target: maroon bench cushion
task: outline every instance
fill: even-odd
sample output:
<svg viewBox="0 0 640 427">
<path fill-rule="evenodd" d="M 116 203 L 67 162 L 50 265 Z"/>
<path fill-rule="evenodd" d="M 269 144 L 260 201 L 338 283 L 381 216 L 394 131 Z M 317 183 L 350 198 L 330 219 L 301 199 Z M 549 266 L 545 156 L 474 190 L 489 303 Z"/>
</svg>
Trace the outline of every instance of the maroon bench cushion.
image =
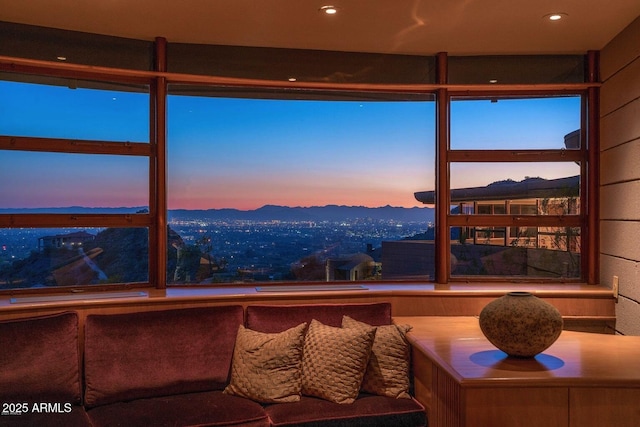
<svg viewBox="0 0 640 427">
<path fill-rule="evenodd" d="M 0 402 L 7 403 L 30 402 L 28 403 L 55 402 L 77 404 L 81 403 L 80 362 L 78 344 L 78 316 L 74 311 L 59 314 L 26 319 L 0 322 L 0 335 L 2 343 L 0 347 Z"/>
<path fill-rule="evenodd" d="M 119 402 L 90 409 L 88 413 L 94 427 L 109 427 L 116 426 L 139 427 L 212 426 L 257 427 L 269 427 L 269 420 L 261 405 L 248 399 L 224 394 L 220 391 L 211 391 L 207 392 L 193 393 L 137 400 L 129 402 Z"/>
<path fill-rule="evenodd" d="M 169 310 L 110 315 L 88 315 L 85 327 L 85 407 L 91 407 L 121 401 L 152 397 L 223 389 L 227 383 L 237 331 L 243 320 L 243 306 L 226 306 Z"/>
<path fill-rule="evenodd" d="M 32 427 L 36 426 L 41 427 L 91 427 L 92 425 L 87 414 L 82 406 L 73 405 L 70 409 L 70 412 L 63 412 L 68 408 L 63 405 L 58 407 L 54 407 L 48 412 L 42 411 L 44 412 L 33 412 L 33 410 L 28 413 L 21 415 L 0 415 L 0 427 Z"/>
<path fill-rule="evenodd" d="M 416 401 L 412 399 L 397 399 L 389 397 L 370 395 L 361 395 L 353 404 L 339 404 L 312 397 L 303 396 L 300 402 L 278 404 L 267 406 L 266 411 L 271 421 L 273 427 L 287 427 L 291 426 L 304 427 L 355 427 L 359 426 L 374 427 L 423 427 L 427 425 L 427 420 L 424 408 Z"/>
<path fill-rule="evenodd" d="M 305 322 L 310 325 L 311 320 L 315 319 L 326 325 L 337 327 L 341 327 L 343 315 L 347 315 L 354 319 L 374 326 L 391 324 L 391 303 L 382 303 L 352 304 L 314 304 L 292 305 L 249 305 L 246 309 L 246 327 L 253 330 L 270 333 L 280 332 Z"/>
</svg>

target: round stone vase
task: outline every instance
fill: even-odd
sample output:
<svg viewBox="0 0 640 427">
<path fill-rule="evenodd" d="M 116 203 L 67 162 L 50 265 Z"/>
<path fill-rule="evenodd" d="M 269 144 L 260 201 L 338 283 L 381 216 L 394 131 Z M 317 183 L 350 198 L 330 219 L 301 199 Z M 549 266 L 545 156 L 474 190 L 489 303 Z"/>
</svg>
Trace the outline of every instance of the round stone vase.
<svg viewBox="0 0 640 427">
<path fill-rule="evenodd" d="M 530 358 L 544 351 L 555 342 L 562 332 L 563 322 L 561 315 L 555 307 L 528 292 L 509 292 L 509 293 L 487 304 L 482 310 L 479 318 L 480 328 L 487 339 L 496 347 L 510 356 L 525 358 Z"/>
</svg>

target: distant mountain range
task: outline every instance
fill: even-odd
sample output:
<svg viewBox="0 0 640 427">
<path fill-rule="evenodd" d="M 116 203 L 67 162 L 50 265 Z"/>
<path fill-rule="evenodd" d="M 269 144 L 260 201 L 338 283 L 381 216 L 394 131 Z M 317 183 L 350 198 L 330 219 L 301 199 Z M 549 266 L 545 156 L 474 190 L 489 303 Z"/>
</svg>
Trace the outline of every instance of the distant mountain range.
<svg viewBox="0 0 640 427">
<path fill-rule="evenodd" d="M 184 209 L 168 210 L 168 220 L 191 220 L 200 219 L 212 221 L 234 220 L 263 221 L 275 220 L 284 221 L 332 221 L 366 219 L 377 220 L 393 220 L 405 222 L 423 222 L 434 221 L 434 208 L 418 207 L 409 208 L 386 206 L 374 208 L 359 206 L 341 206 L 335 205 L 304 207 L 293 207 L 270 205 L 266 205 L 260 208 L 253 210 L 223 209 L 191 210 Z M 0 209 L 0 214 L 31 213 L 96 214 L 96 213 L 111 214 L 136 213 L 148 209 L 143 207 L 94 208 L 74 206 L 62 208 L 4 209 Z"/>
<path fill-rule="evenodd" d="M 421 207 L 405 208 L 388 206 L 373 208 L 358 206 L 341 206 L 335 205 L 304 207 L 291 207 L 271 205 L 266 205 L 258 209 L 245 211 L 234 209 L 184 210 L 169 210 L 169 219 L 178 220 L 193 219 L 197 218 L 213 220 L 243 220 L 266 221 L 270 220 L 291 221 L 333 221 L 362 219 L 383 220 L 394 220 L 406 222 L 421 222 L 434 221 L 434 209 Z"/>
</svg>

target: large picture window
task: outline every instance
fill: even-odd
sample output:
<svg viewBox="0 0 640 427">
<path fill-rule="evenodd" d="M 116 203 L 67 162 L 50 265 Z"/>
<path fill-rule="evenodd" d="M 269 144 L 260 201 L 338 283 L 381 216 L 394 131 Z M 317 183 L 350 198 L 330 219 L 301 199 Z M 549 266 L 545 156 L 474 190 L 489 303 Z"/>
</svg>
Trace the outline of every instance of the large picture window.
<svg viewBox="0 0 640 427">
<path fill-rule="evenodd" d="M 490 84 L 462 81 L 433 83 L 434 59 L 410 61 L 412 79 L 365 81 L 305 81 L 303 75 L 277 80 L 163 72 L 26 61 L 8 64 L 5 57 L 0 63 L 0 290 L 156 286 L 230 286 L 249 283 L 373 282 L 406 283 L 489 282 L 499 280 L 574 282 L 595 281 L 597 194 L 592 146 L 597 146 L 597 116 L 593 113 L 597 95 L 591 83 L 544 83 Z"/>
<path fill-rule="evenodd" d="M 423 250 L 421 256 L 432 260 L 423 263 L 433 266 L 433 209 L 421 206 L 412 194 L 417 190 L 434 184 L 435 112 L 433 97 L 427 95 L 421 100 L 370 100 L 353 98 L 346 100 L 325 100 L 257 99 L 170 95 L 168 100 L 169 226 L 168 280 L 174 284 L 294 281 L 383 280 L 390 274 L 396 279 L 415 274 L 397 265 L 398 259 L 385 244 L 419 239 L 431 241 L 431 250 Z M 424 269 L 421 273 L 424 280 L 433 279 L 433 270 Z"/>
</svg>

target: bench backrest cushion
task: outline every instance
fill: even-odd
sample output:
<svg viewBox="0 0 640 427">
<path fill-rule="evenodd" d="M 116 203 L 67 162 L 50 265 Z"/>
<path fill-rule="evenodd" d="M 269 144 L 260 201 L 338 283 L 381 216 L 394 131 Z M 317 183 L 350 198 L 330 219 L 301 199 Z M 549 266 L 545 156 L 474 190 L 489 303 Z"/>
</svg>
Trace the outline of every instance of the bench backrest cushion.
<svg viewBox="0 0 640 427">
<path fill-rule="evenodd" d="M 87 315 L 85 330 L 85 406 L 92 407 L 120 401 L 159 396 L 224 389 L 228 381 L 236 335 L 239 327 L 243 322 L 243 306 L 224 306 L 154 311 L 112 315 Z"/>
<path fill-rule="evenodd" d="M 255 331 L 271 333 L 280 332 L 305 322 L 309 325 L 314 318 L 327 326 L 341 327 L 343 315 L 347 315 L 353 319 L 375 326 L 391 324 L 391 304 L 387 302 L 380 303 L 352 304 L 314 304 L 292 305 L 249 305 L 246 309 L 246 327 Z"/>
<path fill-rule="evenodd" d="M 74 311 L 20 320 L 0 321 L 0 402 L 59 402 L 75 404 L 81 403 L 80 361 L 78 343 L 78 316 Z"/>
</svg>

